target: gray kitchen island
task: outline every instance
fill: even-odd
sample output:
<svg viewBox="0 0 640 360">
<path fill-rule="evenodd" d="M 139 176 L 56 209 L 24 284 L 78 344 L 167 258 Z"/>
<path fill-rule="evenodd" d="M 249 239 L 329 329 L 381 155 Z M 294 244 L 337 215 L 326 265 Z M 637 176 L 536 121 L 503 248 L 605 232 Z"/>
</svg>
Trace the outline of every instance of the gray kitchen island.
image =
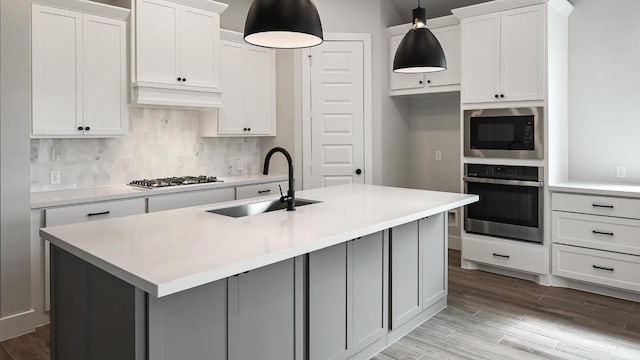
<svg viewBox="0 0 640 360">
<path fill-rule="evenodd" d="M 41 236 L 52 243 L 51 279 L 52 283 L 52 359 L 63 360 L 117 359 L 122 360 L 290 360 L 368 359 L 447 306 L 447 211 L 478 201 L 478 196 L 354 184 L 298 192 L 297 197 L 311 201 L 292 212 L 281 210 L 241 217 L 219 215 L 231 207 L 264 201 L 255 199 L 41 229 Z"/>
</svg>

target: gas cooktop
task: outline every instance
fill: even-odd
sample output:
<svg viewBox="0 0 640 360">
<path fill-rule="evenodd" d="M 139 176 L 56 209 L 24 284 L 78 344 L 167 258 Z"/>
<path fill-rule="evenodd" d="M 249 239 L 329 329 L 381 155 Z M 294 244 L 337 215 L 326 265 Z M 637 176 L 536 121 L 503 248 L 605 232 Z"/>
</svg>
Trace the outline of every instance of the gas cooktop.
<svg viewBox="0 0 640 360">
<path fill-rule="evenodd" d="M 153 189 L 157 188 L 190 185 L 210 183 L 224 182 L 216 177 L 207 176 L 201 175 L 203 176 L 192 176 L 176 177 L 153 179 L 134 180 L 129 183 L 130 186 L 138 187 L 148 189 Z"/>
</svg>

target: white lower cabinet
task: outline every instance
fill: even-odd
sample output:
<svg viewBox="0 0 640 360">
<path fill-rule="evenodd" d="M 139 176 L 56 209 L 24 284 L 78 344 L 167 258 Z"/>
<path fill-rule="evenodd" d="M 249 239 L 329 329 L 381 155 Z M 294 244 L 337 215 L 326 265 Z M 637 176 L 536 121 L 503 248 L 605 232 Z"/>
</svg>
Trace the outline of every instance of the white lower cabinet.
<svg viewBox="0 0 640 360">
<path fill-rule="evenodd" d="M 386 335 L 387 331 L 386 320 L 386 260 L 387 242 L 384 231 L 311 253 L 308 258 L 308 297 L 309 360 L 328 360 L 347 359 Z"/>
<path fill-rule="evenodd" d="M 622 254 L 611 252 L 557 244 L 553 244 L 553 275 L 560 276 L 568 278 L 626 290 L 636 291 L 640 291 L 640 256 Z"/>
<path fill-rule="evenodd" d="M 280 195 L 280 190 L 282 190 L 283 194 L 286 194 L 288 189 L 288 182 L 283 182 L 271 183 L 256 185 L 242 186 L 236 188 L 236 199 L 239 200 L 262 197 L 273 196 Z"/>
<path fill-rule="evenodd" d="M 226 188 L 222 189 L 195 191 L 166 195 L 161 195 L 150 197 L 148 201 L 148 211 L 149 213 L 174 209 L 211 204 L 216 203 L 235 200 L 235 193 L 234 188 Z"/>
<path fill-rule="evenodd" d="M 552 193 L 552 274 L 560 277 L 628 291 L 640 291 L 640 226 L 640 199 L 600 196 L 585 194 Z"/>
<path fill-rule="evenodd" d="M 464 238 L 462 249 L 462 258 L 466 260 L 508 269 L 526 272 L 533 274 L 548 274 L 548 266 L 547 253 L 542 245 L 525 243 L 512 240 L 495 238 L 491 239 L 469 236 Z"/>
</svg>

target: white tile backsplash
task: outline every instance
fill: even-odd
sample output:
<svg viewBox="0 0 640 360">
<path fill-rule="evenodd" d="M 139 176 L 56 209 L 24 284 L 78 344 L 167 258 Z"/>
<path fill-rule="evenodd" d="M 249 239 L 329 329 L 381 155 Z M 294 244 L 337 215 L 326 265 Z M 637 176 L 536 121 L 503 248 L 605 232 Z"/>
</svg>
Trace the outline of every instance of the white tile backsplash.
<svg viewBox="0 0 640 360">
<path fill-rule="evenodd" d="M 195 111 L 142 108 L 131 108 L 130 113 L 130 133 L 124 137 L 105 139 L 31 139 L 31 191 L 39 191 L 71 189 L 105 185 L 123 184 L 135 179 L 190 175 L 207 175 L 214 176 L 237 175 L 260 172 L 261 143 L 259 138 L 199 138 L 199 113 Z M 50 174 L 51 170 L 60 170 L 62 182 L 58 185 L 50 185 Z M 238 159 L 243 161 L 243 170 L 237 170 Z"/>
</svg>

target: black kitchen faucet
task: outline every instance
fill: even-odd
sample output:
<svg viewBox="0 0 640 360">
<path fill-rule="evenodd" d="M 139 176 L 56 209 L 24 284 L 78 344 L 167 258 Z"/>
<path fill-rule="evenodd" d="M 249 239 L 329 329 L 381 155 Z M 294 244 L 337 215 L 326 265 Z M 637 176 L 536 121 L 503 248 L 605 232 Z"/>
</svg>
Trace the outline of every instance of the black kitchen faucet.
<svg viewBox="0 0 640 360">
<path fill-rule="evenodd" d="M 295 211 L 295 193 L 294 170 L 294 165 L 293 160 L 289 152 L 285 149 L 281 147 L 276 147 L 271 149 L 266 156 L 264 166 L 263 175 L 268 175 L 269 171 L 269 166 L 271 158 L 276 152 L 280 152 L 286 157 L 288 164 L 288 176 L 289 188 L 286 196 L 281 194 L 280 202 L 287 202 L 287 211 Z"/>
</svg>

